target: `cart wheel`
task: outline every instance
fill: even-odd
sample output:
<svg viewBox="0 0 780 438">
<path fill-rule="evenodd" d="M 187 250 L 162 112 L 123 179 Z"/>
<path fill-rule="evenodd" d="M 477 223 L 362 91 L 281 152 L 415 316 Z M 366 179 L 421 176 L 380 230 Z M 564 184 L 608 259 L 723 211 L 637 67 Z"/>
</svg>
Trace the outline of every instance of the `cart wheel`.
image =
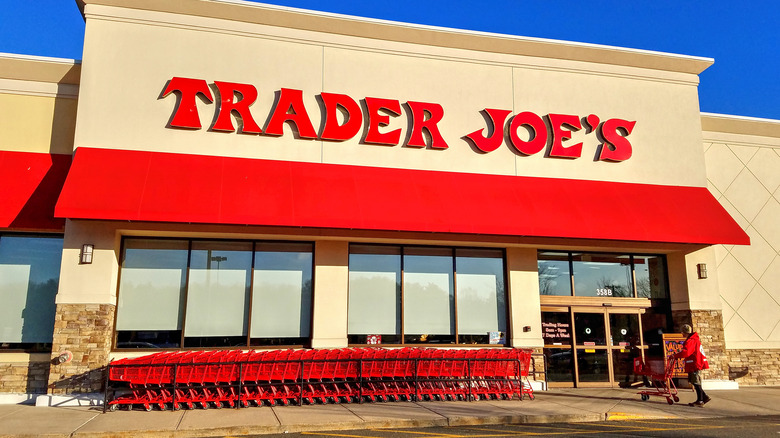
<svg viewBox="0 0 780 438">
<path fill-rule="evenodd" d="M 671 398 L 667 397 L 667 403 L 670 405 L 672 405 L 674 402 Z"/>
<path fill-rule="evenodd" d="M 641 394 L 641 400 L 643 401 L 647 401 L 649 398 L 650 397 L 646 394 Z"/>
<path fill-rule="evenodd" d="M 208 402 L 201 402 L 200 404 L 202 408 L 202 409 L 206 410 L 210 408 L 210 406 Z"/>
<path fill-rule="evenodd" d="M 159 406 L 160 411 L 164 411 L 167 410 L 167 406 L 163 403 L 158 403 L 158 408 Z"/>
<path fill-rule="evenodd" d="M 117 411 L 118 407 L 118 405 L 116 404 L 110 404 L 108 408 L 109 411 L 113 412 Z"/>
<path fill-rule="evenodd" d="M 143 406 L 145 411 L 148 412 L 150 412 L 152 410 L 152 406 L 148 404 L 144 404 Z"/>
<path fill-rule="evenodd" d="M 679 402 L 679 400 L 680 400 L 678 396 L 674 395 L 676 396 L 673 396 L 674 403 L 675 402 Z"/>
<path fill-rule="evenodd" d="M 172 403 L 172 407 L 174 411 L 178 411 L 182 409 L 182 404 L 178 403 Z"/>
<path fill-rule="evenodd" d="M 529 398 L 530 400 L 534 400 L 535 398 L 536 397 L 532 394 L 529 394 Z"/>
<path fill-rule="evenodd" d="M 221 401 L 216 401 L 212 403 L 214 403 L 214 407 L 217 409 L 221 409 L 223 406 Z"/>
</svg>

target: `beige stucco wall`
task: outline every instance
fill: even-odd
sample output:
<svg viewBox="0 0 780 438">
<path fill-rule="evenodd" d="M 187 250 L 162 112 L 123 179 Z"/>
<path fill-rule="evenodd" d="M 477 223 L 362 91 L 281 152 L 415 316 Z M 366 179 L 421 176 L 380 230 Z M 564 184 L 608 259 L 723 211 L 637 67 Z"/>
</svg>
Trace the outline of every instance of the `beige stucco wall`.
<svg viewBox="0 0 780 438">
<path fill-rule="evenodd" d="M 7 55 L 0 54 L 0 137 L 2 141 L 0 149 L 10 151 L 62 154 L 72 154 L 77 102 L 79 88 L 78 79 L 79 66 L 75 61 L 47 58 Z"/>
<path fill-rule="evenodd" d="M 539 57 L 517 54 L 516 45 L 530 53 L 541 44 L 503 38 L 508 53 L 460 48 L 454 36 L 398 24 L 401 30 L 442 37 L 437 45 L 422 45 L 391 38 L 376 38 L 308 30 L 306 14 L 296 15 L 298 21 L 281 27 L 241 21 L 87 4 L 85 10 L 87 21 L 76 146 L 164 151 L 169 152 L 514 175 L 524 175 L 695 186 L 706 185 L 698 116 L 697 75 L 689 71 L 695 63 L 700 72 L 702 61 L 612 48 L 616 55 L 652 64 L 654 68 L 615 65 L 609 56 L 601 55 L 603 62 L 585 62 L 570 53 L 596 53 L 594 49 L 560 42 L 555 57 Z M 305 105 L 316 129 L 320 124 L 320 113 L 315 96 L 323 91 L 347 94 L 356 101 L 368 97 L 441 103 L 446 114 L 439 127 L 450 148 L 438 150 L 359 144 L 359 137 L 339 143 L 295 139 L 288 126 L 283 137 L 260 136 L 165 128 L 177 102 L 174 95 L 159 99 L 167 81 L 175 76 L 252 84 L 260 93 L 252 108 L 254 117 L 262 126 L 274 102 L 274 92 L 284 87 L 303 90 Z M 630 137 L 634 157 L 619 163 L 593 161 L 598 141 L 595 134 L 580 130 L 566 144 L 584 143 L 582 158 L 570 160 L 518 155 L 505 146 L 486 154 L 476 153 L 462 137 L 485 126 L 480 111 L 486 107 L 543 114 L 554 113 L 626 119 L 637 123 Z M 201 124 L 209 127 L 216 106 L 198 102 Z M 408 132 L 406 111 L 382 130 L 402 129 L 402 142 Z M 676 71 L 650 63 L 656 59 L 677 62 Z M 488 37 L 457 34 L 476 45 Z M 166 2 L 142 2 L 163 9 Z M 240 6 L 254 12 L 259 6 Z M 190 1 L 183 8 L 204 2 Z M 361 20 L 346 19 L 357 26 Z"/>
<path fill-rule="evenodd" d="M 726 346 L 730 349 L 755 349 L 780 348 L 780 121 L 755 119 L 705 114 L 702 119 L 704 127 L 704 147 L 709 189 L 751 238 L 751 246 L 720 245 L 714 246 L 723 312 Z"/>
<path fill-rule="evenodd" d="M 508 248 L 506 254 L 508 275 L 510 315 L 510 346 L 534 348 L 543 346 L 541 327 L 541 312 L 537 260 L 537 250 L 533 248 Z M 522 331 L 525 326 L 530 327 L 530 331 Z"/>
</svg>

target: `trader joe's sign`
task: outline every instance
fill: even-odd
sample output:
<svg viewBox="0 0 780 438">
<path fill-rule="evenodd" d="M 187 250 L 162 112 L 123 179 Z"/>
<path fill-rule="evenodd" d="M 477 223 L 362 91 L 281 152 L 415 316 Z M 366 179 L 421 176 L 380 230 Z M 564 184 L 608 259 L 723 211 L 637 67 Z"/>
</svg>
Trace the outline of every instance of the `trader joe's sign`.
<svg viewBox="0 0 780 438">
<path fill-rule="evenodd" d="M 202 129 L 197 102 L 198 96 L 209 105 L 215 105 L 210 130 L 255 135 L 282 136 L 284 123 L 293 124 L 298 138 L 343 141 L 352 139 L 363 131 L 361 138 L 364 144 L 395 146 L 401 142 L 401 129 L 386 130 L 391 118 L 402 117 L 402 106 L 406 108 L 409 119 L 410 131 L 403 145 L 417 148 L 446 149 L 450 146 L 437 128 L 445 115 L 443 107 L 436 103 L 413 101 L 402 102 L 394 99 L 366 97 L 358 102 L 344 94 L 321 92 L 317 97 L 320 103 L 322 126 L 318 134 L 304 105 L 302 90 L 283 88 L 279 91 L 274 105 L 265 112 L 252 106 L 258 95 L 257 89 L 250 84 L 215 81 L 211 85 L 204 79 L 173 77 L 166 83 L 162 99 L 173 93 L 178 94 L 178 103 L 169 122 L 169 127 L 183 129 Z M 596 135 L 601 143 L 593 159 L 617 163 L 628 159 L 632 156 L 632 146 L 628 138 L 637 122 L 614 118 L 603 120 L 597 115 L 549 114 L 542 116 L 526 110 L 513 115 L 511 110 L 486 108 L 482 111 L 486 122 L 485 129 L 463 134 L 463 138 L 481 153 L 489 153 L 505 145 L 518 155 L 528 156 L 538 154 L 544 150 L 547 157 L 575 159 L 581 157 L 583 143 L 568 144 L 574 132 L 585 129 L 586 134 Z M 256 120 L 268 120 L 262 129 Z M 529 133 L 528 138 L 519 134 L 521 128 Z M 234 124 L 234 118 L 242 123 L 238 129 Z M 343 114 L 340 122 L 337 114 Z"/>
</svg>

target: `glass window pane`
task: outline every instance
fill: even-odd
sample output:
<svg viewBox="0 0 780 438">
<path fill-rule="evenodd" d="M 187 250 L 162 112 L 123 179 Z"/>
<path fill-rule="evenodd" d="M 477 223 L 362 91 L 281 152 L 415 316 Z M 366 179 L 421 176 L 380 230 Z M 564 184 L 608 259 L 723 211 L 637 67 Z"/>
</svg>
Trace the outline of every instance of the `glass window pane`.
<svg viewBox="0 0 780 438">
<path fill-rule="evenodd" d="M 126 239 L 124 245 L 118 302 L 116 327 L 117 333 L 116 348 L 172 348 L 180 346 L 184 295 L 186 280 L 189 244 L 184 240 L 148 239 Z"/>
<path fill-rule="evenodd" d="M 573 261 L 574 283 L 574 292 L 575 296 L 624 297 L 633 297 L 632 277 L 630 260 L 630 256 L 626 255 L 575 253 L 572 257 Z"/>
<path fill-rule="evenodd" d="M 671 328 L 672 326 L 670 304 L 668 300 L 660 300 L 654 304 L 654 307 L 648 308 L 642 316 L 643 341 L 648 348 L 646 352 L 646 357 L 664 357 L 663 338 L 663 334 L 672 332 Z"/>
<path fill-rule="evenodd" d="M 576 341 L 577 345 L 589 345 L 602 346 L 606 345 L 606 331 L 604 317 L 604 313 L 575 313 L 574 320 L 574 324 L 576 332 Z"/>
<path fill-rule="evenodd" d="M 572 341 L 572 336 L 570 314 L 567 312 L 542 312 L 542 332 L 543 340 L 545 345 L 571 345 Z"/>
<path fill-rule="evenodd" d="M 401 330 L 401 266 L 400 247 L 384 246 L 354 245 L 350 247 L 349 266 L 348 330 L 351 342 L 367 343 L 367 335 L 381 335 L 381 343 L 399 343 Z"/>
<path fill-rule="evenodd" d="M 456 255 L 457 313 L 459 342 L 473 344 L 504 343 L 506 334 L 506 313 L 504 271 L 503 253 L 498 250 L 484 250 L 458 249 Z M 499 337 L 491 341 L 489 337 L 489 332 L 498 332 Z"/>
<path fill-rule="evenodd" d="M 289 344 L 300 344 L 309 339 L 311 327 L 312 277 L 313 249 L 311 244 L 283 243 L 258 243 L 256 247 L 252 297 L 251 338 L 266 339 L 262 342 L 253 342 L 253 345 L 274 344 L 274 339 Z"/>
<path fill-rule="evenodd" d="M 405 342 L 440 342 L 449 343 L 454 342 L 455 325 L 454 314 L 454 279 L 452 254 L 451 250 L 445 250 L 425 248 L 411 248 L 406 250 L 403 259 L 404 272 L 403 277 Z"/>
<path fill-rule="evenodd" d="M 641 376 L 634 374 L 634 360 L 641 357 L 641 350 L 637 348 L 627 348 L 620 349 L 612 349 L 613 361 L 613 371 L 614 381 L 621 387 L 630 387 L 644 380 Z"/>
<path fill-rule="evenodd" d="M 578 378 L 580 382 L 609 382 L 608 350 L 602 349 L 577 349 Z"/>
<path fill-rule="evenodd" d="M 574 369 L 573 360 L 573 354 L 571 348 L 544 348 L 543 352 L 545 356 L 547 368 L 546 369 L 546 377 L 548 382 L 573 382 L 573 373 Z"/>
<path fill-rule="evenodd" d="M 194 242 L 192 246 L 186 312 L 185 331 L 185 347 L 237 346 L 246 344 L 249 290 L 252 255 L 252 244 L 248 242 Z"/>
<path fill-rule="evenodd" d="M 609 316 L 610 322 L 611 339 L 612 341 L 611 345 L 625 347 L 640 345 L 639 332 L 639 318 L 638 314 L 615 314 L 611 313 Z"/>
<path fill-rule="evenodd" d="M 546 252 L 538 252 L 538 268 L 540 295 L 571 296 L 571 279 L 569 267 L 569 258 L 568 253 Z"/>
<path fill-rule="evenodd" d="M 63 244 L 63 239 L 59 237 L 4 236 L 0 238 L 0 348 L 47 349 L 52 341 L 54 324 L 55 302 L 58 286 Z"/>
<path fill-rule="evenodd" d="M 637 296 L 646 298 L 657 299 L 663 299 L 668 298 L 668 290 L 666 282 L 666 276 L 664 258 L 661 256 L 633 256 L 637 290 Z"/>
</svg>

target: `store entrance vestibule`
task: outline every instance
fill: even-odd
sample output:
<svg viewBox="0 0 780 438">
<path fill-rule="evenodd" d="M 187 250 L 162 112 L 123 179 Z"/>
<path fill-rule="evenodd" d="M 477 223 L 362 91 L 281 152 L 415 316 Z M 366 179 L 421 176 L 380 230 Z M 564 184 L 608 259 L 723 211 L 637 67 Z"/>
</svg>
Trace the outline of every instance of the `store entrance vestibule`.
<svg viewBox="0 0 780 438">
<path fill-rule="evenodd" d="M 548 384 L 552 387 L 614 387 L 631 385 L 639 378 L 633 374 L 633 363 L 635 358 L 642 357 L 647 347 L 643 338 L 641 316 L 644 312 L 644 308 L 632 307 L 572 307 L 542 307 L 542 321 L 545 345 L 544 350 Z"/>
</svg>

